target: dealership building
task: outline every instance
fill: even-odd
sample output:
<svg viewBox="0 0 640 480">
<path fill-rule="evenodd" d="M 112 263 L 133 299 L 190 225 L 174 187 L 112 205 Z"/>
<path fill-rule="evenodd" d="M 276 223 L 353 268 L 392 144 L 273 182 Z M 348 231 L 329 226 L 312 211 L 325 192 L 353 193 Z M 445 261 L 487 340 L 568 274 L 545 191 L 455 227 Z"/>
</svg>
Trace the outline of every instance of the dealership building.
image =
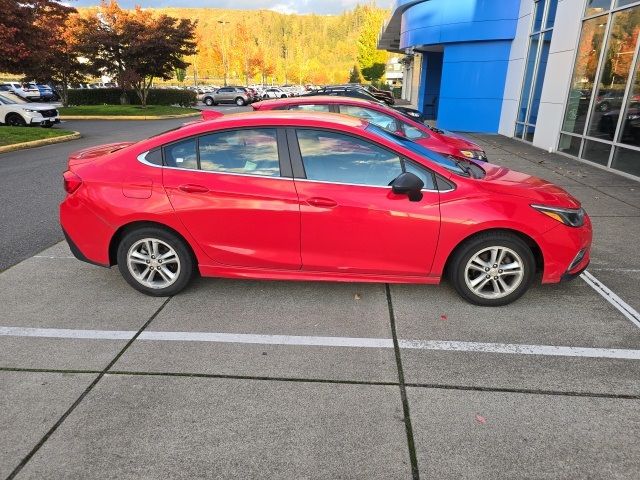
<svg viewBox="0 0 640 480">
<path fill-rule="evenodd" d="M 405 54 L 404 65 L 403 98 L 434 120 L 440 128 L 459 131 L 497 133 L 524 141 L 549 151 L 557 152 L 640 179 L 640 0 L 398 0 L 381 33 L 379 48 Z"/>
</svg>

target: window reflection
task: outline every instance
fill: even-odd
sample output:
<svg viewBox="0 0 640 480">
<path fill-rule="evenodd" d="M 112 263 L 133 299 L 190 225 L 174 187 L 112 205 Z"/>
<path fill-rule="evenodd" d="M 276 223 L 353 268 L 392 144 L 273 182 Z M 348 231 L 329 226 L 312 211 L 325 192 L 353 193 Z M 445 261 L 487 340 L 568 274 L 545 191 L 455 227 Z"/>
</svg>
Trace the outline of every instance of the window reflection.
<svg viewBox="0 0 640 480">
<path fill-rule="evenodd" d="M 340 105 L 340 113 L 351 116 L 363 119 L 388 131 L 392 132 L 397 132 L 399 129 L 397 122 L 393 117 L 371 109 L 349 105 Z"/>
<path fill-rule="evenodd" d="M 186 169 L 197 169 L 198 167 L 197 163 L 196 140 L 194 139 L 189 139 L 174 143 L 164 147 L 164 155 L 165 165 L 170 167 Z"/>
<path fill-rule="evenodd" d="M 206 171 L 245 174 L 264 176 L 279 176 L 280 174 L 277 144 L 277 135 L 275 129 L 239 129 L 241 130 L 230 131 L 211 134 L 200 137 L 199 144 L 200 161 L 201 169 Z"/>
<path fill-rule="evenodd" d="M 594 108 L 591 118 L 587 135 L 609 140 L 613 140 L 624 98 L 627 81 L 631 70 L 640 23 L 640 7 L 618 12 L 613 15 L 609 39 L 607 45 L 595 96 Z"/>
<path fill-rule="evenodd" d="M 584 22 L 574 70 L 563 127 L 563 131 L 582 134 L 584 130 L 592 91 L 594 84 L 599 58 L 603 43 L 608 17 L 604 16 L 594 18 Z"/>
<path fill-rule="evenodd" d="M 301 105 L 293 105 L 289 107 L 289 110 L 299 110 L 310 111 L 329 112 L 330 110 L 330 106 L 328 105 L 314 104 L 303 104 Z"/>
<path fill-rule="evenodd" d="M 528 122 L 534 125 L 537 123 L 537 119 L 545 76 L 547 66 L 552 35 L 552 31 L 548 31 L 543 34 L 543 39 L 536 78 L 533 90 L 533 95 Z"/>
<path fill-rule="evenodd" d="M 609 10 L 611 6 L 611 0 L 588 0 L 585 13 L 585 16 L 595 15 L 599 13 L 602 13 Z"/>
<path fill-rule="evenodd" d="M 377 186 L 386 186 L 402 172 L 402 165 L 399 157 L 391 152 L 359 139 L 337 133 L 313 130 L 298 130 L 297 134 L 302 158 L 307 179 L 321 181 Z"/>
</svg>

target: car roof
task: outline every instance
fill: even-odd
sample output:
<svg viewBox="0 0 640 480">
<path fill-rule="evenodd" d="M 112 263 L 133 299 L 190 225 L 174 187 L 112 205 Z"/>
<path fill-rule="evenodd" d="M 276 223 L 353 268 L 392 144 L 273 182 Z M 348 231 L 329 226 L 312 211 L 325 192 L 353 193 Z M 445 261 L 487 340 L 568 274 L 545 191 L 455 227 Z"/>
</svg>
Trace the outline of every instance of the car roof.
<svg viewBox="0 0 640 480">
<path fill-rule="evenodd" d="M 347 104 L 361 106 L 381 106 L 379 102 L 359 98 L 339 96 L 319 95 L 302 95 L 304 96 L 282 99 L 278 99 L 264 100 L 253 105 L 260 111 L 263 106 L 266 109 L 272 108 L 276 106 L 285 105 L 316 104 Z"/>
<path fill-rule="evenodd" d="M 245 112 L 225 115 L 209 120 L 188 123 L 181 127 L 156 136 L 142 142 L 145 146 L 149 146 L 148 141 L 159 145 L 195 135 L 200 135 L 230 128 L 240 128 L 247 127 L 262 128 L 277 127 L 328 128 L 337 130 L 352 129 L 363 129 L 369 125 L 367 121 L 354 117 L 331 113 L 321 112 L 296 112 L 265 110 L 266 111 Z"/>
</svg>

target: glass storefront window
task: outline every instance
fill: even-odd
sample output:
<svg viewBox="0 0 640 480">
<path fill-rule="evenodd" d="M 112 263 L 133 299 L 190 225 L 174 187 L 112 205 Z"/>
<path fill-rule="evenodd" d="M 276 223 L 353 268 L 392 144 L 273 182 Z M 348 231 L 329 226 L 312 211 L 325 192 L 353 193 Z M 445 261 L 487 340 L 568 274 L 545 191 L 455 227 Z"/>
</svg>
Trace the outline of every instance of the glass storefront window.
<svg viewBox="0 0 640 480">
<path fill-rule="evenodd" d="M 616 148 L 611 167 L 618 170 L 640 177 L 640 151 L 623 148 Z"/>
<path fill-rule="evenodd" d="M 541 50 L 535 82 L 533 90 L 533 95 L 528 122 L 534 125 L 536 124 L 541 98 L 543 85 L 547 66 L 552 35 L 552 31 L 546 31 L 543 35 Z"/>
<path fill-rule="evenodd" d="M 547 65 L 558 0 L 537 0 L 535 4 L 532 29 L 530 36 L 524 79 L 517 116 L 516 123 L 522 124 L 515 127 L 515 137 L 529 141 L 533 141 Z"/>
<path fill-rule="evenodd" d="M 614 13 L 612 19 L 610 32 L 595 95 L 595 100 L 587 135 L 598 138 L 613 140 L 625 93 L 628 78 L 631 71 L 639 30 L 640 20 L 640 6 Z"/>
<path fill-rule="evenodd" d="M 639 0 L 616 0 L 614 7 L 616 8 L 623 7 L 629 5 L 638 1 Z"/>
<path fill-rule="evenodd" d="M 570 155 L 640 177 L 640 9 L 639 0 L 588 0 L 585 15 L 588 19 L 584 20 L 566 107 L 558 151 Z"/>
<path fill-rule="evenodd" d="M 526 118 L 529 103 L 529 99 L 531 92 L 531 85 L 533 78 L 540 35 L 536 34 L 531 37 L 526 68 L 525 77 L 518 115 L 518 122 L 524 122 Z"/>
<path fill-rule="evenodd" d="M 625 108 L 621 128 L 619 133 L 618 142 L 626 144 L 640 147 L 640 57 L 636 64 L 635 72 Z M 640 151 L 635 153 L 640 156 Z"/>
<path fill-rule="evenodd" d="M 607 24 L 608 16 L 601 16 L 585 21 L 583 27 L 578 48 L 578 53 L 574 69 L 565 117 L 562 130 L 567 132 L 583 134 L 590 101 Z"/>
<path fill-rule="evenodd" d="M 597 163 L 604 166 L 608 165 L 609 158 L 611 150 L 611 145 L 599 142 L 587 140 L 585 143 L 583 153 L 583 158 L 592 162 Z"/>
<path fill-rule="evenodd" d="M 611 6 L 611 0 L 588 0 L 585 13 L 585 16 L 596 15 L 594 14 L 602 13 L 609 10 Z"/>
<path fill-rule="evenodd" d="M 559 146 L 557 151 L 570 155 L 575 156 L 579 156 L 582 140 L 580 137 L 576 137 L 564 134 L 562 134 L 560 138 Z"/>
<path fill-rule="evenodd" d="M 533 32 L 537 32 L 542 29 L 542 25 L 546 0 L 541 0 L 536 2 L 534 8 L 534 22 L 532 30 Z"/>
</svg>

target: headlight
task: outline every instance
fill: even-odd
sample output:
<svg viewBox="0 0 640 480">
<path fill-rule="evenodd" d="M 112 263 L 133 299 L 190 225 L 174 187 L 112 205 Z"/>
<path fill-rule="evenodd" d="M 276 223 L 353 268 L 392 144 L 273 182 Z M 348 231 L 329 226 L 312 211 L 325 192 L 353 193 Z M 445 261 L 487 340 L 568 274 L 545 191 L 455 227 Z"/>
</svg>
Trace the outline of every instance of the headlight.
<svg viewBox="0 0 640 480">
<path fill-rule="evenodd" d="M 585 212 L 583 208 L 575 209 L 571 209 L 538 205 L 530 205 L 535 209 L 544 214 L 568 226 L 575 227 L 581 227 L 584 223 Z"/>
<path fill-rule="evenodd" d="M 464 157 L 470 159 L 482 160 L 486 160 L 486 155 L 483 151 L 469 150 L 461 150 L 460 152 L 463 156 Z"/>
<path fill-rule="evenodd" d="M 29 109 L 25 108 L 24 110 L 23 108 L 23 111 L 31 113 L 37 113 L 38 111 L 39 110 Z"/>
</svg>

